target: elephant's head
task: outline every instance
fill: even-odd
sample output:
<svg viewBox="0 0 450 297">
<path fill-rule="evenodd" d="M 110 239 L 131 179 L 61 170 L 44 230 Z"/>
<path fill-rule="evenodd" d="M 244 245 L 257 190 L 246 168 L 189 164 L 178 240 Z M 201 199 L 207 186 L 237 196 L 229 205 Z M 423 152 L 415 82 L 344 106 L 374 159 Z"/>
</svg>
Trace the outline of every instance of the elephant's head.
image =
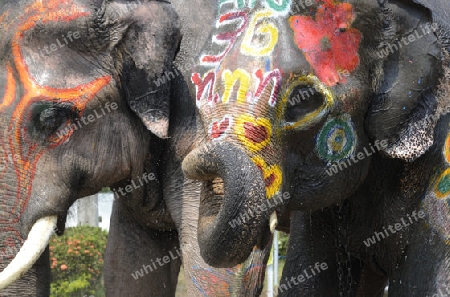
<svg viewBox="0 0 450 297">
<path fill-rule="evenodd" d="M 78 198 L 98 192 L 102 187 L 143 176 L 144 165 L 152 140 L 167 137 L 169 109 L 170 83 L 157 85 L 154 81 L 170 68 L 180 39 L 178 16 L 168 1 L 111 1 L 33 0 L 29 1 L 2 1 L 0 7 L 0 169 L 0 291 L 24 274 L 22 279 L 1 292 L 9 295 L 30 293 L 23 290 L 35 290 L 38 296 L 48 295 L 48 286 L 42 281 L 49 272 L 48 261 L 42 260 L 32 266 L 46 248 L 48 239 L 56 225 L 62 232 L 67 209 Z"/>
<path fill-rule="evenodd" d="M 258 1 L 220 1 L 220 14 L 208 53 L 203 55 L 192 81 L 197 87 L 197 103 L 209 142 L 193 151 L 184 161 L 183 168 L 188 177 L 204 181 L 199 220 L 199 245 L 206 262 L 214 266 L 231 266 L 244 260 L 259 241 L 268 233 L 268 218 L 278 206 L 287 203 L 290 210 L 313 210 L 333 204 L 349 196 L 361 184 L 367 173 L 372 154 L 380 153 L 388 157 L 411 161 L 424 154 L 433 142 L 433 131 L 438 115 L 443 107 L 443 101 L 439 94 L 444 58 L 445 24 L 417 1 L 382 0 L 376 1 L 351 0 L 347 1 L 317 0 L 305 1 Z"/>
</svg>

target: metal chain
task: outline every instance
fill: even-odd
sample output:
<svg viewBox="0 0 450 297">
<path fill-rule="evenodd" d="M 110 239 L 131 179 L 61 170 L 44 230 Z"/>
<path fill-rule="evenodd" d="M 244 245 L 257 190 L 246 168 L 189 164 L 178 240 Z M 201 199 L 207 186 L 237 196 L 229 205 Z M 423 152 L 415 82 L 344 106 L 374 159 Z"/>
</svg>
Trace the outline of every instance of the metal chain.
<svg viewBox="0 0 450 297">
<path fill-rule="evenodd" d="M 343 208 L 341 204 L 338 205 L 337 216 L 338 220 L 336 226 L 336 231 L 335 242 L 336 250 L 337 272 L 339 284 L 339 296 L 342 297 L 346 296 L 351 297 L 352 295 L 352 283 L 353 285 L 352 272 L 351 255 L 349 251 L 350 241 L 350 237 L 347 232 L 348 230 L 348 221 L 342 209 Z M 348 274 L 345 280 L 344 278 L 345 274 Z"/>
<path fill-rule="evenodd" d="M 347 255 L 347 268 L 348 272 L 347 279 L 347 283 L 348 289 L 347 293 L 348 297 L 350 297 L 352 292 L 352 286 L 353 282 L 352 275 L 352 263 L 351 254 L 349 250 L 350 242 L 350 237 L 348 233 L 347 234 L 348 228 L 348 220 L 346 220 L 345 223 L 346 225 L 345 230 L 347 242 L 345 246 L 345 252 Z"/>
<path fill-rule="evenodd" d="M 341 212 L 342 208 L 340 204 L 338 207 L 339 207 L 337 211 L 338 220 L 336 226 L 335 243 L 336 251 L 337 273 L 338 277 L 339 291 L 339 297 L 344 297 L 345 287 L 344 288 L 343 277 L 344 271 L 342 266 L 340 265 L 343 261 L 342 252 L 342 247 L 340 239 L 341 229 Z"/>
</svg>

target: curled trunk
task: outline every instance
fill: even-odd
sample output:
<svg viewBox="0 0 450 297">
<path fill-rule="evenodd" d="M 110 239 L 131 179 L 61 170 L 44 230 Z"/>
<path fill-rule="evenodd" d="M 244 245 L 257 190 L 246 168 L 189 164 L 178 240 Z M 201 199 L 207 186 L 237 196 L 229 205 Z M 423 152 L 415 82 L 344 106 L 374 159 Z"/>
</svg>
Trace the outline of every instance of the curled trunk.
<svg viewBox="0 0 450 297">
<path fill-rule="evenodd" d="M 187 177 L 204 181 L 201 196 L 198 235 L 201 254 L 206 263 L 215 267 L 231 267 L 243 262 L 247 259 L 254 247 L 261 238 L 264 227 L 268 230 L 269 209 L 257 212 L 257 207 L 266 201 L 265 184 L 259 169 L 241 149 L 231 143 L 224 142 L 222 143 L 209 143 L 191 152 L 183 161 L 183 170 Z M 223 182 L 223 193 L 216 193 L 214 181 L 219 177 Z"/>
</svg>

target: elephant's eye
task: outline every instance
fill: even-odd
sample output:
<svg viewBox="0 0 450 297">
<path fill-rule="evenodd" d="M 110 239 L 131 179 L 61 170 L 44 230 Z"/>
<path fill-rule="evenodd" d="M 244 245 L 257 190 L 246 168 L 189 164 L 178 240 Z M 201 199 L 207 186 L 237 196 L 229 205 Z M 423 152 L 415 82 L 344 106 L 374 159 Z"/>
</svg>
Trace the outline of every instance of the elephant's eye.
<svg viewBox="0 0 450 297">
<path fill-rule="evenodd" d="M 302 119 L 306 115 L 310 113 L 319 109 L 324 103 L 324 97 L 322 93 L 312 86 L 304 85 L 300 85 L 293 89 L 288 100 L 286 108 L 285 120 L 288 122 L 296 122 Z"/>
<path fill-rule="evenodd" d="M 40 113 L 39 120 L 39 124 L 40 122 L 41 129 L 51 132 L 53 131 L 66 121 L 66 117 L 67 115 L 64 110 L 57 108 L 49 108 Z"/>
<path fill-rule="evenodd" d="M 31 136 L 45 141 L 47 138 L 56 132 L 65 125 L 69 124 L 77 116 L 73 109 L 69 106 L 60 105 L 52 103 L 39 104 L 34 107 L 31 112 L 32 114 L 32 121 L 31 126 L 29 129 Z"/>
</svg>

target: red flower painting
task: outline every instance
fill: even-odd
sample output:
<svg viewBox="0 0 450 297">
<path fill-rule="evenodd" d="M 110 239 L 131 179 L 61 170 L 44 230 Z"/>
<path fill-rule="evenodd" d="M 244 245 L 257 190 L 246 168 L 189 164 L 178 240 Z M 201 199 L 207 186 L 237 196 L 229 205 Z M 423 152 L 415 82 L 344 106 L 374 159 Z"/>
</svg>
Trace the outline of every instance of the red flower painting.
<svg viewBox="0 0 450 297">
<path fill-rule="evenodd" d="M 315 19 L 308 16 L 294 16 L 289 19 L 290 25 L 294 32 L 294 40 L 300 50 L 302 50 L 307 60 L 313 68 L 317 77 L 325 84 L 331 86 L 336 85 L 339 81 L 345 83 L 346 77 L 351 72 L 355 70 L 359 63 L 358 49 L 362 36 L 359 30 L 350 27 L 354 19 L 353 6 L 348 3 L 337 3 L 333 0 L 317 0 L 320 4 L 315 14 Z"/>
</svg>

